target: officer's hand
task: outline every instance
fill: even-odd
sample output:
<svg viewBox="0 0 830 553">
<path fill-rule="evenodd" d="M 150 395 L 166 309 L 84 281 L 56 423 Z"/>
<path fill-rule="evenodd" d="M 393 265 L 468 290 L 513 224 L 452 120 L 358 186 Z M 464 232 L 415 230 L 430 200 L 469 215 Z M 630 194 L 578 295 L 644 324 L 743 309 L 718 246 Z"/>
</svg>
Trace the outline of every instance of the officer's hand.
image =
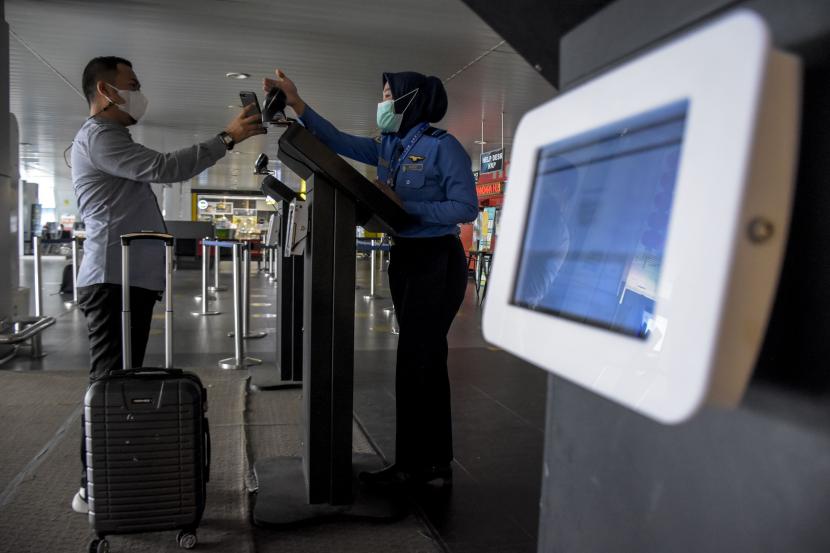
<svg viewBox="0 0 830 553">
<path fill-rule="evenodd" d="M 305 109 L 305 104 L 300 97 L 296 85 L 279 69 L 275 69 L 276 79 L 271 79 L 267 78 L 263 79 L 263 89 L 266 94 L 276 87 L 281 89 L 286 94 L 286 104 L 296 112 L 298 116 L 302 116 Z"/>
<path fill-rule="evenodd" d="M 233 139 L 236 143 L 240 143 L 252 136 L 266 133 L 266 129 L 262 125 L 261 115 L 258 113 L 250 114 L 256 110 L 254 104 L 249 104 L 229 123 L 225 130 Z"/>
</svg>

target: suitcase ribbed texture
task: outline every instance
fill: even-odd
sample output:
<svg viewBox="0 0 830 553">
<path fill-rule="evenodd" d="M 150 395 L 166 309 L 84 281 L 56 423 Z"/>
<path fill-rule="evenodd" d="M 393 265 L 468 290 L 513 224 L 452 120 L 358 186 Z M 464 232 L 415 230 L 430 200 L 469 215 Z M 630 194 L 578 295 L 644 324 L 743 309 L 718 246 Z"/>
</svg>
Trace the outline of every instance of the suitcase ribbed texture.
<svg viewBox="0 0 830 553">
<path fill-rule="evenodd" d="M 206 422 L 204 415 L 202 385 L 194 375 L 169 376 L 157 373 L 137 374 L 107 377 L 94 383 L 87 393 L 85 407 L 88 487 L 91 524 L 98 534 L 142 532 L 197 527 L 204 509 L 207 463 L 205 447 Z"/>
</svg>

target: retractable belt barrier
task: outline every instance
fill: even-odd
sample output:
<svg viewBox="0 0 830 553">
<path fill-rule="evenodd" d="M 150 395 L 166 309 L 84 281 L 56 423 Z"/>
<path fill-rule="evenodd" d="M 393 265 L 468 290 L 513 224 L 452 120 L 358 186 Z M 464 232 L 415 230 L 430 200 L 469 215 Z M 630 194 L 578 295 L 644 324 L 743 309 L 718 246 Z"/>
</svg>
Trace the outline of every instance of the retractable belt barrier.
<svg viewBox="0 0 830 553">
<path fill-rule="evenodd" d="M 220 251 L 220 246 L 217 244 L 210 244 L 211 240 L 208 244 L 213 246 L 214 258 L 214 271 L 213 286 L 209 286 L 208 289 L 211 292 L 215 292 L 226 291 L 228 287 L 220 285 L 220 264 L 221 260 Z"/>
<path fill-rule="evenodd" d="M 356 250 L 360 252 L 369 252 L 370 260 L 370 290 L 368 295 L 364 295 L 364 299 L 367 301 L 378 297 L 375 292 L 376 290 L 375 278 L 376 268 L 376 259 L 375 252 L 380 252 L 380 255 L 391 250 L 390 244 L 385 244 L 378 240 L 373 239 L 368 241 L 364 240 L 356 240 Z M 380 264 L 383 268 L 383 260 L 381 256 Z"/>
<path fill-rule="evenodd" d="M 213 311 L 209 309 L 209 301 L 217 297 L 209 295 L 208 278 L 210 251 L 209 246 L 217 243 L 206 237 L 202 241 L 202 276 L 201 295 L 196 297 L 202 301 L 201 310 L 197 312 L 192 312 L 192 315 L 198 317 L 219 315 L 220 311 Z M 219 262 L 218 249 L 217 248 L 216 265 L 218 268 Z"/>
<path fill-rule="evenodd" d="M 217 253 L 217 266 L 219 257 L 218 253 L 222 247 L 232 249 L 233 263 L 234 331 L 228 335 L 234 337 L 234 356 L 219 361 L 219 367 L 226 369 L 242 369 L 248 366 L 261 364 L 261 360 L 245 356 L 244 339 L 248 336 L 248 312 L 250 265 L 250 245 L 246 242 L 203 239 L 203 255 L 207 255 L 209 247 L 213 247 Z M 207 262 L 203 259 L 203 294 L 207 295 Z M 263 337 L 266 333 L 257 333 L 249 337 Z M 206 303 L 203 299 L 203 311 Z"/>
<path fill-rule="evenodd" d="M 77 306 L 78 301 L 77 278 L 79 268 L 78 261 L 79 245 L 86 239 L 82 237 L 61 238 L 53 239 L 45 239 L 38 237 L 40 246 L 71 244 L 72 260 L 73 284 L 73 298 L 70 303 Z"/>
<path fill-rule="evenodd" d="M 275 283 L 277 279 L 277 272 L 276 261 L 278 257 L 278 253 L 277 253 L 279 246 L 275 244 L 262 244 L 262 248 L 267 251 L 267 255 L 263 256 L 265 261 L 264 264 L 265 269 L 264 270 L 270 283 Z"/>
</svg>

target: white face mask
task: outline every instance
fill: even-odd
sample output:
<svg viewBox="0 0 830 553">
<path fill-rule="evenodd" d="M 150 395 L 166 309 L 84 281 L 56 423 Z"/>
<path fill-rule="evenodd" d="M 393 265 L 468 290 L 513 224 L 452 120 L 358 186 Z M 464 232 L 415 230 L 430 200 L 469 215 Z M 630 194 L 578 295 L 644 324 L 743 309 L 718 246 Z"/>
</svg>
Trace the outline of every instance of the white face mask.
<svg viewBox="0 0 830 553">
<path fill-rule="evenodd" d="M 137 123 L 146 112 L 148 105 L 148 101 L 141 91 L 125 90 L 118 89 L 110 84 L 104 83 L 117 92 L 119 96 L 124 99 L 125 103 L 121 104 L 116 104 L 113 100 L 108 97 L 107 98 L 122 111 L 129 114 Z"/>
</svg>

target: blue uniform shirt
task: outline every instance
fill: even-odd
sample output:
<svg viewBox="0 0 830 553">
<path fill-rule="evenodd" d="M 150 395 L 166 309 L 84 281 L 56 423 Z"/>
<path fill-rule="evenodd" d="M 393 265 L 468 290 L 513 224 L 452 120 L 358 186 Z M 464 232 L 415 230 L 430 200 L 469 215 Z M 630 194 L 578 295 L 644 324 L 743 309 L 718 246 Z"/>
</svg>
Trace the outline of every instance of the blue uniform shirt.
<svg viewBox="0 0 830 553">
<path fill-rule="evenodd" d="M 478 204 L 470 157 L 458 141 L 448 133 L 439 133 L 438 137 L 425 133 L 410 150 L 400 166 L 395 179 L 394 190 L 401 200 L 407 212 L 415 217 L 417 222 L 397 232 L 400 237 L 432 237 L 456 234 L 458 224 L 473 221 L 478 215 Z M 389 176 L 389 170 L 395 166 L 401 154 L 419 128 L 413 128 L 401 139 L 393 133 L 384 133 L 379 141 L 372 138 L 349 135 L 338 130 L 329 122 L 307 106 L 300 120 L 312 134 L 337 153 L 363 163 L 376 166 L 379 180 L 385 184 Z"/>
</svg>

